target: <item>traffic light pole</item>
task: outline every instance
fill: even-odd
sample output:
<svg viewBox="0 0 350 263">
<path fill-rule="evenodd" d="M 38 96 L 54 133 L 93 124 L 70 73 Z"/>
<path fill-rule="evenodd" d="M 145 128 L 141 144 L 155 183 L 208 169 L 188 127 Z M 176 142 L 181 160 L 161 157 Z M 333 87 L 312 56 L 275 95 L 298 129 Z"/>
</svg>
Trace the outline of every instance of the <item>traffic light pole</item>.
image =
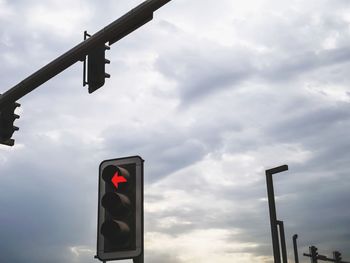
<svg viewBox="0 0 350 263">
<path fill-rule="evenodd" d="M 282 256 L 283 263 L 287 263 L 287 256 L 286 243 L 285 236 L 284 225 L 283 221 L 277 220 L 277 224 L 279 228 L 280 237 L 281 241 L 280 240 L 281 244 Z"/>
<path fill-rule="evenodd" d="M 296 234 L 294 235 L 293 236 L 293 245 L 294 251 L 295 263 L 299 263 L 298 250 L 297 245 L 297 241 L 298 235 Z"/>
<path fill-rule="evenodd" d="M 121 17 L 99 31 L 87 39 L 60 56 L 25 79 L 4 93 L 0 97 L 0 111 L 8 104 L 15 102 L 41 85 L 74 64 L 79 61 L 83 61 L 90 51 L 97 46 L 108 42 L 110 46 L 143 25 L 153 19 L 153 12 L 172 0 L 147 0 Z"/>
</svg>

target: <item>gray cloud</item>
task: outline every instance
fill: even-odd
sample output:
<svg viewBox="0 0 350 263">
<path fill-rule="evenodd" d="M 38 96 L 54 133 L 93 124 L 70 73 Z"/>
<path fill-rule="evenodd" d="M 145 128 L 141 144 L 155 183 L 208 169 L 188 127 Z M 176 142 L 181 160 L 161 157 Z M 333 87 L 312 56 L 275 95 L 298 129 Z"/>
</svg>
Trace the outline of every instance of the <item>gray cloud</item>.
<svg viewBox="0 0 350 263">
<path fill-rule="evenodd" d="M 308 244 L 318 245 L 322 254 L 337 249 L 343 252 L 343 258 L 349 259 L 349 215 L 347 207 L 349 180 L 347 132 L 348 128 L 349 80 L 349 35 L 345 1 L 311 1 L 301 4 L 297 1 L 265 1 L 260 4 L 252 1 L 232 3 L 228 1 L 213 5 L 211 1 L 194 1 L 190 3 L 181 0 L 172 2 L 157 12 L 153 21 L 116 45 L 107 53 L 113 64 L 106 66 L 112 75 L 103 88 L 90 96 L 81 86 L 81 63 L 77 64 L 21 100 L 22 106 L 21 119 L 16 122 L 21 128 L 14 136 L 18 145 L 12 149 L 0 148 L 0 183 L 3 187 L 0 193 L 1 223 L 0 262 L 94 262 L 96 226 L 97 173 L 98 165 L 103 159 L 138 154 L 145 159 L 146 175 L 145 196 L 146 262 L 184 262 L 209 260 L 213 253 L 204 244 L 214 238 L 218 247 L 217 256 L 232 255 L 241 262 L 271 262 L 271 245 L 264 170 L 283 163 L 289 164 L 290 171 L 275 178 L 278 215 L 285 223 L 288 249 L 291 253 L 291 235 L 299 233 L 300 251 L 306 252 Z M 0 3 L 0 36 L 2 92 L 80 41 L 84 30 L 95 32 L 135 5 L 140 1 L 108 1 L 98 5 L 91 1 L 67 5 L 66 1 L 30 2 L 13 1 Z M 199 258 L 197 249 L 204 249 L 205 258 Z M 78 9 L 76 18 L 69 15 Z"/>
</svg>

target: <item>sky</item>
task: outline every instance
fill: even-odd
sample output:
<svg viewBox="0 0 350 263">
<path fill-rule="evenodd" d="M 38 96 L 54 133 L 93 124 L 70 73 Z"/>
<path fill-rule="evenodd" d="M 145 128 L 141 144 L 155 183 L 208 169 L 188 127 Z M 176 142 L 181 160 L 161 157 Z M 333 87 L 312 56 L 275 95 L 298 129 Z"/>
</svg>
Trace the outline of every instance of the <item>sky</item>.
<svg viewBox="0 0 350 263">
<path fill-rule="evenodd" d="M 106 68 L 111 77 L 102 88 L 91 94 L 82 85 L 82 63 L 78 62 L 18 101 L 20 119 L 14 123 L 21 129 L 14 133 L 15 147 L 0 146 L 0 262 L 23 263 L 96 263 L 97 199 L 98 167 L 102 160 L 139 154 L 145 161 L 145 262 L 160 263 L 210 263 L 245 262 L 273 263 L 265 174 L 266 169 L 287 164 L 290 170 L 274 176 L 277 212 L 277 218 L 284 221 L 289 261 L 294 262 L 292 235 L 298 234 L 300 263 L 310 262 L 303 254 L 311 244 L 319 247 L 319 253 L 331 257 L 333 250 L 340 250 L 345 260 L 350 261 L 350 143 L 349 139 L 350 117 L 350 6 L 348 0 L 235 0 L 173 0 L 155 13 L 152 21 L 113 45 L 106 55 L 111 62 Z M 93 34 L 139 4 L 141 0 L 98 1 L 66 0 L 29 1 L 0 0 L 0 64 L 1 94 L 37 70 L 82 41 L 84 29 Z"/>
</svg>

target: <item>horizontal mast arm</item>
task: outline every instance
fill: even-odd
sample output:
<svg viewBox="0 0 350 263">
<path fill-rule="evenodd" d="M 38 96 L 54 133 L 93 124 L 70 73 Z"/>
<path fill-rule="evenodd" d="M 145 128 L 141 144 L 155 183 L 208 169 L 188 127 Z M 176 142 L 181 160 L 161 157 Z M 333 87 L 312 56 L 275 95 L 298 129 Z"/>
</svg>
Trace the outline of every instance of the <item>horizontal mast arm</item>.
<svg viewBox="0 0 350 263">
<path fill-rule="evenodd" d="M 109 42 L 110 45 L 121 39 L 136 29 L 149 21 L 153 19 L 153 12 L 172 0 L 147 0 L 142 3 L 121 17 L 99 31 L 86 40 L 82 42 L 37 71 L 4 93 L 0 97 L 0 110 L 5 106 L 20 99 L 20 98 L 29 93 L 44 83 L 69 67 L 79 61 L 83 61 L 92 49 L 98 45 L 104 43 Z"/>
</svg>

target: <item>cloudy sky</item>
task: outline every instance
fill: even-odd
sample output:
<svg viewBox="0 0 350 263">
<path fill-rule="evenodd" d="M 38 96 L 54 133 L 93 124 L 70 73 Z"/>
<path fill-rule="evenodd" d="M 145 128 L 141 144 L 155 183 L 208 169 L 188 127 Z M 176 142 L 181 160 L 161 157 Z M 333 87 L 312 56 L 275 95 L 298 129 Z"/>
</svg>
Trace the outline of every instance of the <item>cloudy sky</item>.
<svg viewBox="0 0 350 263">
<path fill-rule="evenodd" d="M 265 177 L 265 170 L 283 164 L 289 164 L 289 171 L 274 176 L 278 220 L 284 220 L 289 260 L 293 263 L 292 236 L 297 232 L 301 262 L 310 262 L 302 254 L 311 245 L 317 245 L 320 254 L 331 256 L 333 250 L 341 250 L 344 259 L 350 261 L 350 142 L 349 138 L 350 120 L 350 3 L 346 0 L 219 0 L 173 0 L 155 13 L 154 20 L 112 46 L 106 55 L 111 61 L 106 70 L 111 74 L 104 87 L 90 95 L 82 84 L 82 63 L 77 63 L 20 100 L 20 119 L 15 122 L 21 129 L 13 135 L 17 143 L 14 147 L 0 146 L 0 261 L 15 263 L 93 263 L 96 249 L 97 193 L 98 166 L 101 160 L 140 154 L 145 160 L 145 261 L 152 263 L 182 263 L 273 262 Z M 26 1 L 0 0 L 0 63 L 1 94 L 38 69 L 82 41 L 84 29 L 93 34 L 143 1 L 137 0 L 72 1 L 68 0 Z"/>
</svg>

